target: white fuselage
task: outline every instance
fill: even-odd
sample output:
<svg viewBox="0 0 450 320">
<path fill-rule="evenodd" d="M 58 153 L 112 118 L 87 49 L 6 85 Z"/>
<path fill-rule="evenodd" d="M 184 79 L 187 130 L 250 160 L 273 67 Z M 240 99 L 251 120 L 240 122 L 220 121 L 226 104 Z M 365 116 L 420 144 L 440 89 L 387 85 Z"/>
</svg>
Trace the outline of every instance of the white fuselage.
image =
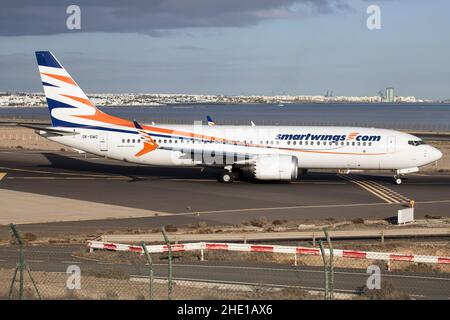
<svg viewBox="0 0 450 320">
<path fill-rule="evenodd" d="M 421 167 L 437 160 L 443 155 L 440 151 L 429 145 L 423 144 L 420 139 L 412 135 L 394 130 L 354 127 L 314 127 L 292 126 L 214 126 L 189 125 L 156 125 L 145 128 L 147 132 L 158 145 L 156 149 L 139 157 L 135 156 L 143 147 L 143 142 L 134 128 L 120 129 L 114 127 L 95 129 L 56 127 L 58 129 L 75 133 L 70 135 L 58 136 L 47 136 L 49 139 L 79 150 L 113 159 L 148 165 L 172 166 L 212 165 L 222 166 L 260 155 L 286 154 L 298 157 L 298 167 L 312 169 L 354 169 L 395 170 Z M 224 159 L 220 153 L 237 155 L 227 159 L 225 164 L 214 158 Z M 192 156 L 191 150 L 203 154 L 200 156 Z"/>
</svg>

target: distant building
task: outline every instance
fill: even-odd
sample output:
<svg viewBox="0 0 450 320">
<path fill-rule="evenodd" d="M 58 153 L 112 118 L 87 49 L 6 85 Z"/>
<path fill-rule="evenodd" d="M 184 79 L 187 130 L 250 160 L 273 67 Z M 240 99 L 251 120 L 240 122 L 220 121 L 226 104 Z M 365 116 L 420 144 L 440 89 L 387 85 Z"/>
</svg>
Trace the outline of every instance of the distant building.
<svg viewBox="0 0 450 320">
<path fill-rule="evenodd" d="M 395 102 L 394 97 L 394 88 L 390 87 L 388 88 L 386 88 L 385 101 L 387 103 L 391 103 Z"/>
</svg>

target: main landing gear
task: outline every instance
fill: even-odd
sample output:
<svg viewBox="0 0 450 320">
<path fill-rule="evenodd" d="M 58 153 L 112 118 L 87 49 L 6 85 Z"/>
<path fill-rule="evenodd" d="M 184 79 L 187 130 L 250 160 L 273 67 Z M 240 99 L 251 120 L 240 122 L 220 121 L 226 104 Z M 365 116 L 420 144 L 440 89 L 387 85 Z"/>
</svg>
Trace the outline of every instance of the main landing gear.
<svg viewBox="0 0 450 320">
<path fill-rule="evenodd" d="M 234 174 L 231 172 L 227 170 L 226 170 L 221 173 L 220 173 L 218 177 L 218 181 L 222 183 L 230 183 L 234 181 Z"/>
<path fill-rule="evenodd" d="M 235 166 L 226 166 L 224 171 L 220 173 L 218 177 L 218 181 L 222 183 L 230 183 L 236 180 L 242 179 L 243 177 L 243 170 Z"/>
</svg>

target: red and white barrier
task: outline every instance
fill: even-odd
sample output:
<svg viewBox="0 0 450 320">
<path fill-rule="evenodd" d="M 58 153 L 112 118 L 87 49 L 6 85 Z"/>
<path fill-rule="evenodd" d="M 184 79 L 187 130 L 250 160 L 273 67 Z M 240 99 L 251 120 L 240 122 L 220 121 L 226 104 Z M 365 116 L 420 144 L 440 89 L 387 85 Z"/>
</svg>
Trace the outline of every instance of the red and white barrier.
<svg viewBox="0 0 450 320">
<path fill-rule="evenodd" d="M 313 255 L 320 256 L 321 252 L 319 248 L 300 247 L 273 245 L 262 245 L 231 243 L 211 243 L 199 242 L 195 243 L 175 244 L 170 246 L 173 252 L 178 252 L 203 250 L 218 250 L 244 252 L 266 252 L 299 255 Z M 442 264 L 450 264 L 450 257 L 429 256 L 397 253 L 373 252 L 351 250 L 333 249 L 333 256 L 338 257 L 357 259 L 376 260 L 393 261 L 402 261 L 419 263 Z M 143 253 L 143 248 L 140 246 L 124 244 L 100 242 L 101 241 L 88 241 L 88 247 L 92 249 L 100 249 L 118 251 L 126 251 L 130 252 Z M 149 245 L 145 247 L 149 253 L 160 253 L 169 251 L 167 245 Z M 329 249 L 325 249 L 325 254 L 330 255 Z"/>
</svg>

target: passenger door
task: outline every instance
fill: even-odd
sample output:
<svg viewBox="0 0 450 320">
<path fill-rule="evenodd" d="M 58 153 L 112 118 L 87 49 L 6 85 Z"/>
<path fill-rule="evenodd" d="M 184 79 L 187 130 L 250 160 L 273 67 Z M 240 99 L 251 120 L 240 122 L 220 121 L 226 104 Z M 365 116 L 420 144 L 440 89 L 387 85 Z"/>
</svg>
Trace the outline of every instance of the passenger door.
<svg viewBox="0 0 450 320">
<path fill-rule="evenodd" d="M 388 138 L 387 145 L 387 152 L 390 153 L 394 153 L 396 150 L 396 137 L 388 137 L 387 140 Z"/>
<path fill-rule="evenodd" d="M 100 151 L 108 151 L 108 138 L 106 134 L 103 134 L 99 136 L 100 147 Z"/>
</svg>

